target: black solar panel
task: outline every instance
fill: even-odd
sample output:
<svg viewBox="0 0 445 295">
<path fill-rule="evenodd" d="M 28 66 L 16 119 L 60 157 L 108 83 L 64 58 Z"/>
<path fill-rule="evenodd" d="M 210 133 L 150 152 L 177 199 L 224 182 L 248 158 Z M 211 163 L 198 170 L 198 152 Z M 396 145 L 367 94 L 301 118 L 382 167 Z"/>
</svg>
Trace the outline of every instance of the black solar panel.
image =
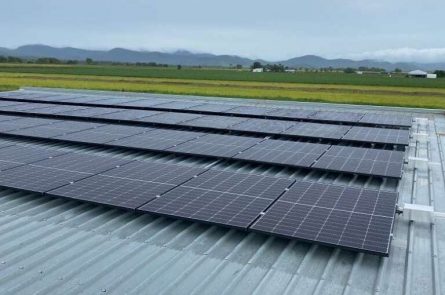
<svg viewBox="0 0 445 295">
<path fill-rule="evenodd" d="M 275 109 L 257 106 L 240 106 L 226 111 L 226 113 L 230 114 L 234 114 L 251 115 L 261 116 L 265 115 L 274 110 Z"/>
<path fill-rule="evenodd" d="M 13 142 L 6 140 L 0 139 L 0 148 L 2 148 L 15 145 L 17 143 Z"/>
<path fill-rule="evenodd" d="M 86 154 L 76 153 L 67 154 L 36 162 L 33 163 L 34 166 L 38 166 L 78 172 L 88 173 L 95 174 L 106 171 L 119 166 L 130 162 L 131 160 L 116 158 L 99 156 Z"/>
<path fill-rule="evenodd" d="M 262 176 L 212 170 L 202 174 L 181 186 L 176 188 L 141 207 L 137 210 L 148 212 L 225 225 L 245 229 L 293 182 L 289 180 Z"/>
<path fill-rule="evenodd" d="M 158 195 L 171 189 L 175 186 L 161 183 L 157 183 L 118 178 L 100 175 L 96 175 L 85 179 L 59 188 L 47 193 L 51 196 L 69 198 L 120 207 L 121 208 L 134 209 L 154 199 Z"/>
<path fill-rule="evenodd" d="M 144 110 L 122 110 L 116 109 L 120 111 L 117 112 L 92 116 L 95 118 L 107 119 L 116 120 L 134 120 L 162 113 L 161 112 Z"/>
<path fill-rule="evenodd" d="M 54 149 L 46 149 L 34 147 L 22 146 L 8 146 L 10 147 L 0 148 L 0 160 L 21 163 L 26 164 L 49 158 L 58 156 L 63 154 L 67 152 L 58 151 Z"/>
<path fill-rule="evenodd" d="M 360 174 L 388 177 L 401 178 L 403 166 L 404 152 L 372 149 L 340 146 L 333 146 L 311 167 L 334 171 L 342 171 Z"/>
<path fill-rule="evenodd" d="M 405 115 L 387 114 L 380 114 L 366 113 L 360 121 L 362 123 L 366 123 L 379 125 L 400 126 L 407 127 L 411 127 L 412 125 L 412 117 L 410 116 Z"/>
<path fill-rule="evenodd" d="M 97 101 L 94 101 L 93 104 L 98 105 L 105 105 L 112 106 L 120 104 L 135 100 L 132 98 L 110 98 L 102 97 L 105 98 Z"/>
<path fill-rule="evenodd" d="M 21 163 L 6 161 L 0 160 L 0 171 L 8 170 L 9 169 L 23 165 L 25 164 Z M 0 175 L 1 177 L 1 173 Z"/>
<path fill-rule="evenodd" d="M 173 130 L 157 130 L 138 135 L 136 135 L 124 138 L 108 143 L 108 145 L 116 146 L 121 147 L 134 148 L 146 150 L 165 150 L 169 148 L 202 135 L 201 133 L 193 132 L 185 132 Z"/>
<path fill-rule="evenodd" d="M 248 120 L 247 118 L 235 117 L 230 117 L 211 115 L 207 115 L 202 117 L 181 123 L 181 125 L 186 126 L 200 127 L 218 129 L 222 129 L 224 130 L 229 128 L 232 126 Z"/>
<path fill-rule="evenodd" d="M 367 127 L 353 126 L 346 134 L 342 139 L 347 140 L 364 142 L 381 143 L 389 144 L 408 145 L 409 143 L 409 130 L 390 129 L 384 128 L 377 128 Z"/>
<path fill-rule="evenodd" d="M 288 109 L 274 109 L 266 114 L 268 115 L 266 116 L 273 117 L 277 117 L 285 119 L 303 119 L 308 118 L 316 112 L 312 110 Z"/>
<path fill-rule="evenodd" d="M 363 117 L 364 113 L 346 112 L 333 112 L 323 111 L 319 111 L 313 115 L 312 115 L 308 118 L 315 120 L 325 121 L 338 122 L 359 122 L 362 117 Z"/>
<path fill-rule="evenodd" d="M 283 134 L 290 135 L 306 137 L 315 137 L 329 139 L 341 139 L 345 134 L 351 127 L 349 126 L 329 124 L 310 123 L 306 122 L 299 122 L 295 124 L 295 125 L 283 132 Z"/>
<path fill-rule="evenodd" d="M 197 167 L 192 167 L 180 165 L 160 163 L 141 161 L 134 161 L 115 169 L 102 173 L 102 175 L 141 181 L 163 183 L 173 185 L 179 185 L 199 174 L 205 171 L 205 169 Z"/>
<path fill-rule="evenodd" d="M 278 140 L 273 140 L 269 139 L 258 144 L 250 148 L 235 156 L 236 159 L 240 159 L 257 162 L 264 163 L 279 164 L 288 166 L 303 167 L 310 167 L 314 162 L 317 159 L 329 148 L 329 145 L 318 144 L 297 142 Z"/>
<path fill-rule="evenodd" d="M 14 130 L 7 131 L 8 134 L 15 135 L 27 136 L 31 137 L 44 138 L 49 138 L 63 135 L 67 133 L 74 132 L 68 129 L 54 128 L 49 125 L 47 126 L 41 126 L 25 128 Z"/>
<path fill-rule="evenodd" d="M 84 107 L 79 106 L 63 105 L 51 105 L 53 106 L 43 108 L 39 108 L 31 110 L 27 110 L 26 113 L 33 114 L 56 114 L 64 112 L 69 112 L 78 111 L 86 108 Z"/>
<path fill-rule="evenodd" d="M 56 188 L 62 186 L 89 176 L 90 174 L 81 173 L 43 167 L 40 167 L 29 165 L 22 166 L 6 170 L 0 172 L 0 186 L 11 188 L 43 193 Z"/>
<path fill-rule="evenodd" d="M 109 142 L 128 136 L 129 135 L 122 135 L 106 133 L 102 132 L 98 132 L 87 130 L 83 131 L 75 132 L 54 137 L 54 139 L 62 140 L 67 141 L 73 142 L 86 143 L 103 144 Z"/>
<path fill-rule="evenodd" d="M 109 125 L 103 125 L 103 124 L 87 122 L 71 121 L 70 121 L 59 120 L 48 126 L 47 127 L 63 129 L 73 131 L 71 132 L 86 130 L 100 127 L 101 126 L 111 126 Z"/>
<path fill-rule="evenodd" d="M 22 117 L 14 116 L 4 115 L 0 115 L 0 122 L 10 121 L 12 120 L 16 120 Z"/>
<path fill-rule="evenodd" d="M 297 182 L 252 225 L 251 229 L 266 233 L 270 233 L 285 237 L 317 242 L 328 245 L 368 252 L 380 255 L 388 255 L 391 235 L 398 193 L 371 190 L 306 182 Z"/>
<path fill-rule="evenodd" d="M 280 134 L 296 124 L 296 122 L 286 121 L 275 120 L 259 119 L 250 119 L 248 120 L 230 127 L 231 130 L 242 131 L 254 132 L 272 134 Z"/>
<path fill-rule="evenodd" d="M 143 118 L 137 119 L 136 121 L 152 123 L 174 124 L 179 124 L 179 123 L 195 119 L 200 117 L 203 115 L 184 113 L 180 113 L 164 112 L 157 115 L 150 116 Z"/>
<path fill-rule="evenodd" d="M 107 99 L 101 96 L 97 96 L 83 95 L 82 96 L 66 98 L 61 99 L 60 101 L 66 103 L 94 103 L 103 100 Z"/>
<path fill-rule="evenodd" d="M 178 145 L 166 150 L 186 154 L 221 157 L 229 158 L 234 156 L 240 152 L 256 144 L 262 139 L 228 135 L 210 134 Z"/>
<path fill-rule="evenodd" d="M 1 107 L 0 110 L 4 111 L 15 112 L 24 112 L 35 109 L 42 108 L 50 107 L 52 106 L 48 104 L 34 103 L 23 103 L 19 104 L 10 106 Z"/>
<path fill-rule="evenodd" d="M 22 102 L 12 101 L 0 101 L 0 108 L 2 108 L 10 106 L 18 105 L 22 104 Z"/>
<path fill-rule="evenodd" d="M 93 117 L 99 115 L 107 114 L 117 112 L 120 110 L 116 109 L 110 108 L 92 107 L 85 107 L 84 109 L 80 110 L 64 112 L 57 113 L 59 115 L 74 117 Z"/>
<path fill-rule="evenodd" d="M 168 110 L 168 109 L 175 110 L 181 110 L 196 107 L 202 105 L 202 103 L 201 102 L 183 101 L 171 101 L 173 102 L 168 102 L 161 104 L 156 105 L 156 108 L 160 108 Z"/>
<path fill-rule="evenodd" d="M 155 99 L 149 98 L 151 99 L 146 98 L 142 99 L 139 100 L 135 98 L 134 100 L 129 101 L 125 103 L 121 103 L 119 104 L 120 106 L 139 107 L 143 108 L 144 107 L 153 107 L 160 104 L 164 104 L 170 101 L 162 99 Z"/>
<path fill-rule="evenodd" d="M 104 125 L 100 127 L 98 127 L 94 130 L 95 132 L 113 134 L 115 135 L 128 136 L 145 133 L 153 130 L 152 128 L 144 127 L 133 126 L 117 125 Z"/>
<path fill-rule="evenodd" d="M 223 104 L 209 103 L 206 103 L 188 108 L 188 110 L 200 111 L 204 112 L 208 112 L 223 113 L 235 108 L 236 107 L 238 107 L 235 105 Z"/>
</svg>

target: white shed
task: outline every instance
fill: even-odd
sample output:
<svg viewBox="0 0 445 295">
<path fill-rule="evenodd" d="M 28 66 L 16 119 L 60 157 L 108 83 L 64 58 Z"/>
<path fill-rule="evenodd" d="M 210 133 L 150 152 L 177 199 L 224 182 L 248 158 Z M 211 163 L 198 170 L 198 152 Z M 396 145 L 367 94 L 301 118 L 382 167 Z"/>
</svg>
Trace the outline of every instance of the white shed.
<svg viewBox="0 0 445 295">
<path fill-rule="evenodd" d="M 264 68 L 255 68 L 251 70 L 253 71 L 251 72 L 258 73 L 265 71 L 264 70 Z"/>
</svg>

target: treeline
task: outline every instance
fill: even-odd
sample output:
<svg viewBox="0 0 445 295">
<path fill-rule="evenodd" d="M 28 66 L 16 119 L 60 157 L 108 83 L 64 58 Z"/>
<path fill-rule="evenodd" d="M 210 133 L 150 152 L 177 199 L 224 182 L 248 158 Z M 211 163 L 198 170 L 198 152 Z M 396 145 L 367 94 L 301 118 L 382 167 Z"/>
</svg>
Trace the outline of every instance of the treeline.
<svg viewBox="0 0 445 295">
<path fill-rule="evenodd" d="M 168 64 L 160 64 L 153 62 L 143 62 L 129 63 L 117 62 L 95 61 L 89 57 L 83 61 L 75 60 L 63 60 L 52 57 L 48 57 L 32 59 L 28 59 L 11 56 L 0 56 L 0 63 L 15 63 L 22 64 L 20 63 L 33 64 L 59 64 L 64 65 L 62 64 L 71 65 L 81 64 L 94 65 L 129 65 L 144 66 L 157 67 L 168 67 Z"/>
</svg>

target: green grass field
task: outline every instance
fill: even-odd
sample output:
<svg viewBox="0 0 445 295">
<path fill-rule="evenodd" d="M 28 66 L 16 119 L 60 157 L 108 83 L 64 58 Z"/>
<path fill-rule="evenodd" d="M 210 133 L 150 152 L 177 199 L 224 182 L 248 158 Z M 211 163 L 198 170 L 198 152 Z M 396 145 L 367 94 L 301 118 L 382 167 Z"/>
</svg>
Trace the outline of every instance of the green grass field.
<svg viewBox="0 0 445 295">
<path fill-rule="evenodd" d="M 363 75 L 336 73 L 300 73 L 296 74 L 282 73 L 250 73 L 252 72 L 218 69 L 196 69 L 156 68 L 129 66 L 83 66 L 15 65 L 0 65 L 0 90 L 9 90 L 27 86 L 105 90 L 161 93 L 266 99 L 323 102 L 431 108 L 438 108 L 445 109 L 445 79 L 411 79 L 403 77 L 389 77 L 381 75 Z"/>
</svg>

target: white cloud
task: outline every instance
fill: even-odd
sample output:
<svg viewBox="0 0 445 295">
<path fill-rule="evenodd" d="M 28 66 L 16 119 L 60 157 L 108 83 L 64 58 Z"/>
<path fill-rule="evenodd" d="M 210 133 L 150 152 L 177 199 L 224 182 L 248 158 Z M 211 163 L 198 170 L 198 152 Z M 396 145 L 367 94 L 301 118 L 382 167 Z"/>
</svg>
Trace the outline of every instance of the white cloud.
<svg viewBox="0 0 445 295">
<path fill-rule="evenodd" d="M 422 49 L 408 48 L 397 48 L 393 49 L 387 49 L 360 53 L 351 55 L 351 58 L 358 59 L 372 59 L 388 61 L 393 62 L 419 62 L 424 63 L 445 62 L 445 48 L 426 48 Z"/>
</svg>

